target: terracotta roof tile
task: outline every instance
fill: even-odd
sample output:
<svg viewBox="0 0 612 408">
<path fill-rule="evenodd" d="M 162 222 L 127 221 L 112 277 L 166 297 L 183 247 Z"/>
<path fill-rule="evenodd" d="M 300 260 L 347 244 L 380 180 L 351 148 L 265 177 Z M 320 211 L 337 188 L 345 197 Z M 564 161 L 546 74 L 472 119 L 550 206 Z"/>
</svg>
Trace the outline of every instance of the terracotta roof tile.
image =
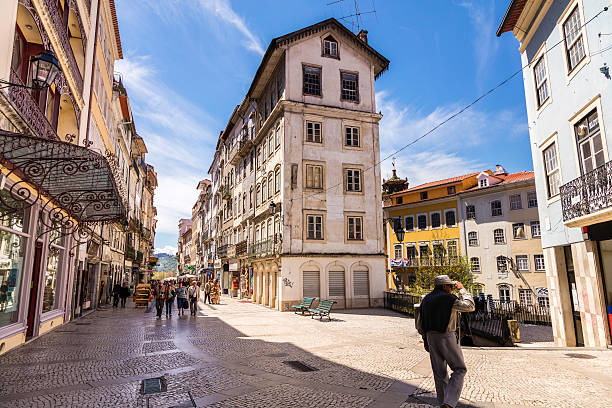
<svg viewBox="0 0 612 408">
<path fill-rule="evenodd" d="M 470 177 L 476 176 L 482 172 L 477 172 L 454 177 L 435 181 L 429 182 L 413 187 L 407 189 L 390 195 L 392 197 L 420 190 L 443 185 L 448 184 L 459 182 L 464 180 Z"/>
<path fill-rule="evenodd" d="M 489 176 L 503 181 L 499 183 L 480 188 L 477 185 L 469 189 L 465 190 L 465 192 L 470 191 L 487 189 L 488 188 L 498 186 L 504 184 L 508 184 L 521 181 L 532 179 L 534 178 L 534 171 L 521 171 L 519 172 L 501 175 L 493 175 Z"/>
</svg>

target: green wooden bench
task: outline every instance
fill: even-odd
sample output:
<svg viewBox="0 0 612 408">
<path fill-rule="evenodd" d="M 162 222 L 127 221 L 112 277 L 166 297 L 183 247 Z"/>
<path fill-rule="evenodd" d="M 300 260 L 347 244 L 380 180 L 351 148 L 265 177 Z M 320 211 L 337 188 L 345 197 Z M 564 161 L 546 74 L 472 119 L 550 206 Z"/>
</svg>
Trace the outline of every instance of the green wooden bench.
<svg viewBox="0 0 612 408">
<path fill-rule="evenodd" d="M 315 309 L 308 309 L 308 310 L 311 314 L 311 318 L 314 318 L 315 315 L 319 315 L 321 321 L 324 316 L 327 316 L 331 322 L 331 319 L 330 314 L 333 304 L 337 303 L 338 302 L 327 300 L 321 300 L 318 305 Z"/>
<path fill-rule="evenodd" d="M 294 314 L 295 313 L 301 312 L 303 314 L 310 309 L 316 297 L 304 297 L 301 304 L 299 305 L 294 305 L 290 306 L 295 310 Z"/>
</svg>

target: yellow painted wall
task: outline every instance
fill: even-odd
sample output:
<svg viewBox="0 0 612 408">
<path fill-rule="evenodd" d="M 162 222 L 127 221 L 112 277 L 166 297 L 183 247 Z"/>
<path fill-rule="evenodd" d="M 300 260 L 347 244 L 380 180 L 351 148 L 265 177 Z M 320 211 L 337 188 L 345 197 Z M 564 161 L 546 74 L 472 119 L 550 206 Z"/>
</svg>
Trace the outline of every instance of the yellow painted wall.
<svg viewBox="0 0 612 408">
<path fill-rule="evenodd" d="M 9 337 L 0 340 L 0 355 L 5 353 L 10 350 L 24 343 L 25 341 L 25 332 L 21 332 Z"/>
<path fill-rule="evenodd" d="M 40 324 L 39 332 L 39 336 L 63 324 L 64 320 L 63 316 L 60 316 L 56 318 L 45 322 Z"/>
</svg>

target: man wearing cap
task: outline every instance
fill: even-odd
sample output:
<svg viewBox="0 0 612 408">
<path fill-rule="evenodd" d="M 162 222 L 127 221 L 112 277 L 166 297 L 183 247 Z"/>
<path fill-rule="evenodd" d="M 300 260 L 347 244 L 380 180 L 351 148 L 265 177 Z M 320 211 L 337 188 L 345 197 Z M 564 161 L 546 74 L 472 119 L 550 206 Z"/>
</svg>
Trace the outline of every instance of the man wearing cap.
<svg viewBox="0 0 612 408">
<path fill-rule="evenodd" d="M 459 320 L 459 312 L 469 312 L 474 311 L 475 307 L 473 299 L 460 282 L 453 281 L 446 275 L 439 275 L 434 280 L 434 290 L 424 297 L 420 305 L 420 312 L 417 318 L 416 325 L 417 330 L 423 337 L 426 350 L 430 353 L 430 360 L 434 377 L 438 402 L 443 407 L 455 407 L 461 394 L 464 377 L 467 371 L 456 331 Z M 452 294 L 453 288 L 459 289 L 460 297 Z M 447 371 L 447 365 L 451 368 L 452 373 L 449 379 Z"/>
</svg>

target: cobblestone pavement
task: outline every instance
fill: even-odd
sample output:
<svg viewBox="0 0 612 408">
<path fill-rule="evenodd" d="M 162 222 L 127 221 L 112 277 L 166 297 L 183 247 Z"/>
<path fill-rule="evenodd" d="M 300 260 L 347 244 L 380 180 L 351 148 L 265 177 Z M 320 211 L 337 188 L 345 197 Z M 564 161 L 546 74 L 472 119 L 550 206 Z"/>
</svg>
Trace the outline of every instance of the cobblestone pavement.
<svg viewBox="0 0 612 408">
<path fill-rule="evenodd" d="M 261 306 L 224 298 L 221 305 L 201 305 L 198 317 L 187 316 L 156 319 L 154 313 L 140 309 L 102 309 L 64 326 L 0 357 L 0 407 L 330 407 L 381 407 L 426 408 L 435 403 L 434 386 L 427 354 L 414 328 L 413 320 L 382 309 L 337 311 L 330 322 L 268 309 Z M 463 349 L 468 368 L 461 404 L 470 407 L 607 407 L 612 405 L 612 352 L 603 350 L 485 349 Z M 142 379 L 161 377 L 162 392 L 143 395 Z M 546 333 L 535 333 L 529 341 L 547 341 Z"/>
</svg>

